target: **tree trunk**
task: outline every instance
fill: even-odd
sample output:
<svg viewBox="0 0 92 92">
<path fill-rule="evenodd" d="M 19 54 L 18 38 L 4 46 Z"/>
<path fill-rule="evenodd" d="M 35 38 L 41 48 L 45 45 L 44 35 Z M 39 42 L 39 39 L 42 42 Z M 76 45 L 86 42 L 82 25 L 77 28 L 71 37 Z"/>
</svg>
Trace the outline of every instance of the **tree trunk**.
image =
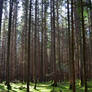
<svg viewBox="0 0 92 92">
<path fill-rule="evenodd" d="M 86 53 L 85 51 L 86 49 L 86 42 L 85 33 L 84 20 L 84 12 L 83 1 L 81 0 L 81 10 L 82 22 L 81 20 L 82 24 L 82 28 L 83 40 L 83 59 L 84 71 L 84 80 L 85 88 L 85 92 L 87 92 L 87 78 L 86 65 L 86 55 L 85 57 Z"/>
<path fill-rule="evenodd" d="M 72 63 L 72 76 L 73 84 L 72 82 L 73 92 L 76 92 L 75 83 L 75 68 L 74 55 L 74 20 L 73 16 L 74 10 L 74 2 L 75 1 L 71 0 L 71 23 L 72 35 L 72 55 L 71 59 Z"/>
<path fill-rule="evenodd" d="M 37 79 L 36 80 L 37 76 L 36 71 L 37 61 L 36 56 L 37 58 L 37 49 L 36 51 L 37 45 L 36 47 L 37 43 L 37 9 L 38 1 L 36 0 L 35 3 L 35 27 L 34 38 L 35 36 L 34 41 L 34 78 L 35 84 L 34 89 L 36 89 Z"/>
<path fill-rule="evenodd" d="M 28 56 L 27 69 L 27 92 L 31 92 L 29 91 L 30 89 L 29 90 L 30 81 L 30 39 L 31 27 L 31 10 L 32 6 L 31 3 L 32 5 L 32 0 L 30 0 L 30 4 L 29 15 L 29 23 L 28 36 Z"/>
<path fill-rule="evenodd" d="M 6 80 L 7 88 L 9 91 L 11 87 L 10 86 L 10 72 L 9 74 L 10 66 L 10 44 L 11 30 L 11 26 L 12 14 L 13 2 L 14 1 L 10 0 L 10 5 L 9 18 L 8 31 L 8 36 L 7 49 L 7 65 L 6 69 L 7 75 Z"/>
</svg>

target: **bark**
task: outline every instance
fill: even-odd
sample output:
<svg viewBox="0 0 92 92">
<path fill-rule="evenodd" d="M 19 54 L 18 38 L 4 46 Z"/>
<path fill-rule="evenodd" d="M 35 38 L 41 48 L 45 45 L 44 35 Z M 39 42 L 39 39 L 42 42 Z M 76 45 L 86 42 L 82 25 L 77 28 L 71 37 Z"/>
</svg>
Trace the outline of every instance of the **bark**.
<svg viewBox="0 0 92 92">
<path fill-rule="evenodd" d="M 57 42 L 58 40 L 57 45 L 57 51 L 58 57 L 58 61 L 60 72 L 61 74 L 61 66 L 60 53 L 60 35 L 59 22 L 59 1 L 57 1 L 56 6 L 57 18 L 57 27 L 58 35 Z"/>
<path fill-rule="evenodd" d="M 82 22 L 81 20 L 82 24 L 82 28 L 83 40 L 83 59 L 84 71 L 84 80 L 85 88 L 85 92 L 87 92 L 87 78 L 86 65 L 86 51 L 85 53 L 86 47 L 86 42 L 85 33 L 84 20 L 84 9 L 82 1 L 83 2 L 82 0 L 81 1 L 81 10 Z"/>
<path fill-rule="evenodd" d="M 42 13 L 41 11 L 42 15 L 41 14 L 42 19 L 42 23 L 41 36 L 41 81 L 43 81 L 43 30 L 44 32 L 43 28 L 43 24 L 44 26 L 43 21 L 43 0 L 42 1 L 42 7 L 41 5 L 42 9 Z"/>
<path fill-rule="evenodd" d="M 55 3 L 55 0 L 52 0 L 52 16 L 53 14 L 52 21 L 52 36 L 53 40 L 52 38 L 53 45 L 52 43 L 53 51 L 53 71 L 55 74 L 53 75 L 54 77 L 54 86 L 57 86 L 56 76 L 55 76 L 56 72 L 56 50 L 55 39 L 56 41 L 55 36 L 56 38 L 55 31 L 56 31 L 55 28 L 55 5 L 54 7 Z"/>
<path fill-rule="evenodd" d="M 35 84 L 34 89 L 36 89 L 37 77 L 36 71 L 37 61 L 36 56 L 37 58 L 37 53 L 35 52 L 37 52 L 36 48 L 38 47 L 36 46 L 37 40 L 37 9 L 38 1 L 36 0 L 35 3 L 35 27 L 34 38 L 35 36 L 34 43 L 34 78 Z"/>
<path fill-rule="evenodd" d="M 8 36 L 7 49 L 7 65 L 6 69 L 7 75 L 6 79 L 7 89 L 10 90 L 10 72 L 9 74 L 10 66 L 10 44 L 11 30 L 11 26 L 12 14 L 13 2 L 14 1 L 10 0 L 10 5 L 9 18 L 8 31 Z"/>
<path fill-rule="evenodd" d="M 27 69 L 27 92 L 31 92 L 29 91 L 30 89 L 29 90 L 30 81 L 30 39 L 31 27 L 31 10 L 32 6 L 31 3 L 32 5 L 32 0 L 30 0 L 30 4 L 29 15 L 29 23 L 28 36 L 28 56 Z"/>
<path fill-rule="evenodd" d="M 44 41 L 43 45 L 44 43 L 44 51 L 43 56 L 44 54 L 43 58 L 44 62 L 44 80 L 46 81 L 47 80 L 46 75 L 48 72 L 48 61 L 47 48 L 47 10 L 48 8 L 46 0 L 44 3 L 45 3 L 44 6 L 44 36 L 43 41 L 44 39 L 43 43 Z"/>
<path fill-rule="evenodd" d="M 71 59 L 72 63 L 72 76 L 73 84 L 72 82 L 73 92 L 76 92 L 75 83 L 75 67 L 74 54 L 74 20 L 73 16 L 74 10 L 74 2 L 75 1 L 71 0 L 71 23 L 72 35 L 72 55 Z"/>
</svg>

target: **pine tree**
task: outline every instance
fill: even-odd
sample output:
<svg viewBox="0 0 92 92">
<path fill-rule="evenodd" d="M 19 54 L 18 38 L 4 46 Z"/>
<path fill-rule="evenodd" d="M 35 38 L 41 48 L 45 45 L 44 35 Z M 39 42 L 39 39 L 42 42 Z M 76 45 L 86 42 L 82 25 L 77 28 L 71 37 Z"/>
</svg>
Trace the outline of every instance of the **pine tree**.
<svg viewBox="0 0 92 92">
<path fill-rule="evenodd" d="M 43 27 L 44 27 L 43 24 L 44 26 L 43 21 L 44 23 L 43 18 L 43 0 L 42 1 L 42 6 L 41 4 L 42 10 L 41 15 L 42 19 L 42 23 L 41 36 L 41 68 L 42 66 L 41 71 L 41 81 L 43 81 L 43 30 L 44 32 Z"/>
<path fill-rule="evenodd" d="M 55 42 L 56 38 L 55 40 L 56 35 L 55 32 L 56 34 L 55 30 L 56 32 L 55 23 L 55 0 L 52 0 L 52 16 L 53 14 L 52 21 L 52 33 L 53 41 L 52 39 L 53 45 L 52 43 L 53 47 L 52 45 L 53 50 L 52 48 L 53 53 L 52 51 L 53 55 L 53 68 L 54 76 L 53 74 L 54 78 L 54 86 L 57 86 L 56 75 L 56 43 Z"/>
<path fill-rule="evenodd" d="M 69 69 L 70 67 L 69 75 L 70 85 L 70 89 L 72 89 L 72 78 L 71 80 L 72 77 L 72 73 L 71 75 L 72 70 L 71 65 L 71 47 L 70 38 L 71 40 L 70 33 L 70 17 L 69 4 L 69 0 L 67 0 L 67 11 L 68 23 L 68 36 L 69 48 Z"/>
<path fill-rule="evenodd" d="M 81 0 L 81 12 L 82 20 L 81 18 L 82 22 L 81 20 L 82 24 L 82 28 L 83 40 L 83 60 L 84 72 L 84 80 L 85 88 L 85 92 L 87 92 L 87 78 L 86 65 L 86 51 L 85 53 L 86 47 L 86 43 L 85 32 L 84 19 L 84 12 L 83 1 Z"/>
<path fill-rule="evenodd" d="M 75 64 L 74 59 L 74 20 L 73 16 L 74 10 L 74 2 L 75 1 L 71 0 L 71 23 L 72 35 L 72 49 L 71 47 L 72 53 L 71 57 L 72 65 L 72 80 L 73 80 L 72 84 L 73 92 L 76 92 L 75 83 L 75 66 L 74 62 Z"/>
<path fill-rule="evenodd" d="M 30 79 L 30 39 L 31 27 L 31 10 L 32 6 L 31 3 L 32 5 L 32 0 L 30 0 L 30 4 L 29 15 L 29 23 L 28 36 L 28 56 L 27 69 L 27 92 L 31 92 L 29 91 Z"/>
<path fill-rule="evenodd" d="M 9 17 L 8 30 L 8 36 L 7 49 L 7 62 L 6 73 L 7 73 L 6 80 L 7 88 L 9 91 L 11 87 L 10 86 L 10 72 L 9 74 L 10 66 L 10 44 L 11 30 L 11 24 L 12 16 L 13 2 L 14 1 L 10 0 L 10 7 L 9 11 L 10 9 L 9 13 Z"/>
<path fill-rule="evenodd" d="M 35 23 L 34 36 L 35 37 L 34 42 L 34 76 L 35 84 L 34 89 L 36 89 L 36 88 L 37 78 L 36 80 L 37 76 L 36 71 L 37 61 L 36 56 L 37 58 L 37 49 L 36 51 L 37 45 L 36 47 L 37 39 L 37 11 L 38 1 L 36 0 L 35 3 Z"/>
</svg>

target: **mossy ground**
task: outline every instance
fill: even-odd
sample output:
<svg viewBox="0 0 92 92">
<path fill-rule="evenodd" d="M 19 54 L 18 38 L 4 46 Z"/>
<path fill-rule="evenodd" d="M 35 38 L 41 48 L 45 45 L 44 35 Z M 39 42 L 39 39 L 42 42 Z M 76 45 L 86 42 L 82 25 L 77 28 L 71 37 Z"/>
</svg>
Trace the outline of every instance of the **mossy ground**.
<svg viewBox="0 0 92 92">
<path fill-rule="evenodd" d="M 58 83 L 58 87 L 54 87 L 54 89 L 51 85 L 52 82 L 47 82 L 49 83 L 39 83 L 37 84 L 37 88 L 38 89 L 34 90 L 34 84 L 32 83 L 30 83 L 30 92 L 60 92 L 61 89 L 62 91 L 63 92 L 72 92 L 72 90 L 69 90 L 69 82 L 66 82 Z M 11 83 L 12 89 L 8 92 L 26 92 L 26 83 Z M 84 92 L 84 87 L 81 87 L 80 82 L 78 79 L 76 82 L 76 92 Z M 7 87 L 3 84 L 5 83 L 1 83 L 0 86 L 0 92 L 7 92 Z M 88 92 L 92 92 L 92 81 L 89 81 L 88 84 Z"/>
</svg>

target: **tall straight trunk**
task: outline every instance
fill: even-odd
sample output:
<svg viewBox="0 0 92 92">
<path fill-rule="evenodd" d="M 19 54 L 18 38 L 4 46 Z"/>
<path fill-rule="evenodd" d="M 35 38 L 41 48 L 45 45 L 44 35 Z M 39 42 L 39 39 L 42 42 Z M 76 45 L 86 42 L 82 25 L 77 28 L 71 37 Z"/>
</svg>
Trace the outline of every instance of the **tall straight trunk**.
<svg viewBox="0 0 92 92">
<path fill-rule="evenodd" d="M 90 48 L 91 52 L 90 50 L 91 53 L 90 53 L 92 56 L 92 1 L 90 0 Z M 92 68 L 90 71 L 92 75 Z M 90 60 L 92 61 L 92 58 L 90 56 L 91 59 Z M 91 65 L 92 67 L 92 64 Z"/>
<path fill-rule="evenodd" d="M 17 9 L 18 5 L 17 0 L 16 1 L 15 3 L 14 1 L 14 3 L 13 7 L 14 5 L 13 12 L 12 25 L 11 39 L 11 48 L 10 46 L 11 50 L 11 53 L 10 51 L 11 55 L 11 60 L 12 58 L 10 66 L 13 66 L 11 67 L 12 71 L 11 69 L 12 73 L 11 79 L 14 80 L 15 78 L 16 72 L 17 74 L 16 69 L 16 30 L 17 26 L 16 28 L 17 24 Z"/>
<path fill-rule="evenodd" d="M 42 9 L 42 13 L 41 11 L 42 15 L 41 18 L 42 16 L 42 23 L 41 36 L 41 81 L 43 81 L 43 24 L 44 26 L 43 21 L 43 0 L 42 1 L 42 7 L 41 5 Z"/>
<path fill-rule="evenodd" d="M 45 82 L 47 80 L 46 75 L 48 72 L 48 61 L 47 48 L 47 11 L 48 7 L 46 3 L 46 1 L 43 3 L 45 3 L 44 8 L 44 42 L 43 40 L 44 44 L 44 58 L 43 56 L 44 64 L 44 76 Z"/>
<path fill-rule="evenodd" d="M 61 68 L 60 55 L 60 36 L 59 23 L 59 1 L 57 0 L 56 6 L 57 18 L 57 26 L 58 36 L 57 40 L 58 38 L 57 42 L 58 40 L 57 47 L 58 53 L 57 51 L 58 57 L 58 61 L 60 72 L 61 74 Z"/>
<path fill-rule="evenodd" d="M 86 53 L 85 51 L 86 49 L 86 42 L 85 33 L 84 20 L 84 12 L 83 1 L 81 0 L 81 10 L 82 22 L 81 20 L 82 24 L 82 28 L 83 40 L 83 59 L 84 71 L 84 80 L 85 88 L 85 92 L 87 92 L 87 78 L 86 65 L 86 55 L 85 57 Z"/>
<path fill-rule="evenodd" d="M 84 74 L 83 69 L 83 53 L 82 55 L 83 51 L 82 41 L 81 37 L 82 39 L 82 33 L 80 31 L 80 74 L 81 84 L 81 88 L 84 84 L 84 83 L 83 79 L 84 81 L 83 74 Z"/>
<path fill-rule="evenodd" d="M 52 80 L 54 80 L 54 85 L 56 85 L 56 78 L 55 80 L 56 75 L 55 77 L 56 73 L 55 75 L 56 71 L 55 72 L 56 68 L 55 65 L 56 67 L 55 60 L 56 62 L 55 58 L 56 60 L 55 53 L 55 12 L 54 5 L 55 1 L 54 0 L 50 0 L 50 6 L 51 20 L 51 57 L 50 55 L 51 61 L 50 60 L 51 64 L 51 73 L 52 71 L 54 75 L 53 76 Z"/>
<path fill-rule="evenodd" d="M 53 28 L 53 24 L 52 19 L 53 21 L 52 16 L 53 16 L 52 11 L 52 0 L 50 0 L 50 16 L 51 28 L 51 45 L 50 58 L 50 63 L 51 69 L 50 67 L 50 72 L 53 72 L 53 40 L 52 42 L 53 39 L 53 35 L 52 37 L 53 31 L 52 33 Z M 53 79 L 53 78 L 52 77 L 52 79 Z"/>
<path fill-rule="evenodd" d="M 31 81 L 33 82 L 34 70 L 34 44 L 33 35 L 34 37 L 33 32 L 33 21 L 30 22 L 32 22 L 31 26 L 32 24 L 31 28 L 32 26 L 31 38 L 32 36 L 31 43 L 32 44 L 31 51 L 32 52 L 31 55 L 32 55 L 31 62 L 31 79 L 32 77 Z"/>
<path fill-rule="evenodd" d="M 2 15 L 3 3 L 4 0 L 0 0 L 0 37 L 1 35 L 1 25 L 2 19 Z"/>
<path fill-rule="evenodd" d="M 40 67 L 41 63 L 40 59 L 41 61 L 41 52 L 40 39 L 40 33 L 39 35 L 40 29 L 40 25 L 39 27 L 40 24 L 39 19 L 40 21 L 40 16 L 39 5 L 37 9 L 39 9 L 36 11 L 38 11 L 37 24 L 37 69 L 39 69 L 37 72 L 38 79 L 37 77 L 38 81 L 40 79 L 41 82 L 41 77 L 42 77 L 40 73 L 41 73 L 41 71 L 42 67 Z"/>
<path fill-rule="evenodd" d="M 71 23 L 72 35 L 72 58 L 71 56 L 72 62 L 72 75 L 73 85 L 72 83 L 73 88 L 73 92 L 76 92 L 75 83 L 75 66 L 74 62 L 75 64 L 74 59 L 74 20 L 73 15 L 74 9 L 73 5 L 74 7 L 74 2 L 75 1 L 71 0 Z"/>
<path fill-rule="evenodd" d="M 28 4 L 29 0 L 25 0 L 25 22 L 24 20 L 25 24 L 24 23 L 25 31 L 24 29 L 25 33 L 25 46 L 24 50 L 25 48 L 24 52 L 25 50 L 24 57 L 24 62 L 25 60 L 24 67 L 24 80 L 27 81 L 27 61 L 28 57 L 27 59 L 28 55 L 28 51 L 27 53 L 28 49 L 28 43 L 27 45 L 28 37 Z"/>
<path fill-rule="evenodd" d="M 28 49 L 27 46 L 28 48 L 27 40 L 28 42 L 28 1 L 30 0 L 24 0 L 24 17 L 23 15 L 24 19 L 24 23 L 23 27 L 22 31 L 23 29 L 22 34 L 22 62 L 19 63 L 23 64 L 20 66 L 22 66 L 21 71 L 21 75 L 23 75 L 22 78 L 23 81 L 26 81 L 27 77 L 27 61 L 26 63 L 27 59 L 28 55 L 27 57 L 28 53 L 27 54 Z"/>
<path fill-rule="evenodd" d="M 80 59 L 79 57 L 80 53 L 79 49 L 80 45 L 79 47 L 80 44 L 79 43 L 80 37 L 79 32 L 81 32 L 80 25 L 81 25 L 80 22 L 80 16 L 78 12 L 78 5 L 79 1 L 78 0 L 74 0 L 74 4 L 75 2 L 76 4 L 74 8 L 74 18 L 75 22 L 74 20 L 75 24 L 75 35 L 76 33 L 75 40 L 75 45 L 76 43 L 75 48 L 76 50 L 75 55 L 76 59 L 74 60 L 78 61 L 76 63 L 77 66 L 76 67 L 77 72 L 76 70 L 76 76 L 79 80 L 79 75 L 80 71 L 79 67 Z"/>
<path fill-rule="evenodd" d="M 29 90 L 30 81 L 30 40 L 31 42 L 30 38 L 31 28 L 31 10 L 32 6 L 31 3 L 32 5 L 32 0 L 30 0 L 30 4 L 29 15 L 29 23 L 28 36 L 28 56 L 27 69 L 27 92 L 31 92 L 29 91 L 30 89 Z"/>
<path fill-rule="evenodd" d="M 5 55 L 5 52 L 6 48 L 5 50 L 6 46 L 5 42 L 6 44 L 6 38 L 5 40 L 6 35 L 5 26 L 6 28 L 5 24 L 5 20 L 4 18 L 3 27 L 2 40 L 2 47 L 0 48 L 1 52 L 1 61 L 3 62 L 0 63 L 2 66 L 0 68 L 1 69 L 0 74 L 0 82 L 3 82 L 5 79 L 5 57 L 6 59 Z"/>
<path fill-rule="evenodd" d="M 3 23 L 4 27 L 3 28 L 3 34 L 5 31 L 5 45 L 3 46 L 5 49 L 4 54 L 5 52 L 4 64 L 5 62 L 4 69 L 4 79 L 6 82 L 6 74 L 7 76 L 6 71 L 6 65 L 7 53 L 7 33 L 5 29 L 6 29 L 6 27 L 5 23 L 6 25 L 5 21 L 6 21 L 8 16 L 7 13 L 8 12 L 7 9 L 7 3 L 5 3 L 5 7 L 6 5 L 5 10 L 4 16 L 5 14 L 5 19 Z M 6 2 L 7 2 L 7 1 L 6 0 Z"/>
<path fill-rule="evenodd" d="M 35 30 L 34 34 L 34 38 L 35 36 L 34 41 L 34 76 L 35 84 L 34 89 L 36 89 L 37 78 L 36 80 L 37 76 L 36 72 L 36 68 L 37 64 L 36 66 L 37 62 L 37 58 L 36 60 L 37 55 L 36 51 L 37 52 L 36 48 L 38 47 L 36 46 L 37 40 L 37 9 L 38 1 L 36 0 L 35 3 L 35 28 L 34 32 Z"/>
<path fill-rule="evenodd" d="M 78 8 L 79 6 L 78 5 L 80 1 L 81 0 L 76 1 L 78 0 L 75 0 L 75 3 L 77 3 L 77 6 L 75 6 L 75 12 L 74 10 L 75 16 L 74 14 L 75 18 L 75 27 L 77 34 L 77 41 L 78 39 L 77 43 L 79 44 L 79 59 L 80 67 L 79 65 L 80 70 L 79 73 L 81 74 L 79 74 L 81 81 L 81 86 L 85 85 L 84 84 L 83 79 L 83 53 L 82 55 L 83 52 L 82 39 L 81 40 L 82 36 L 81 24 L 80 17 L 78 12 Z"/>
<path fill-rule="evenodd" d="M 23 28 L 21 40 L 22 45 L 21 43 L 21 61 L 23 61 L 19 63 L 21 63 L 21 68 L 22 66 L 21 71 L 21 75 L 23 75 L 23 76 L 20 77 L 22 77 L 21 80 L 24 81 L 24 70 L 23 67 L 24 69 L 24 54 L 25 56 L 24 49 L 25 45 L 24 40 L 25 36 L 24 38 L 25 33 Z"/>
<path fill-rule="evenodd" d="M 10 44 L 10 66 L 9 64 L 10 68 L 10 71 L 9 69 L 10 74 L 12 74 L 10 77 L 10 81 L 14 80 L 13 79 L 13 73 L 12 75 L 13 71 L 12 73 L 14 65 L 13 62 L 13 57 L 14 55 L 12 51 L 13 51 L 13 46 L 14 48 L 13 43 L 13 31 L 11 31 Z M 14 21 L 13 10 L 12 12 L 12 19 L 11 30 L 14 30 Z M 12 64 L 12 68 L 11 66 Z M 13 55 L 13 56 L 12 57 L 12 55 Z"/>
<path fill-rule="evenodd" d="M 18 1 L 16 0 L 15 5 L 15 14 L 14 27 L 14 41 L 15 39 L 14 45 L 15 53 L 14 57 L 15 61 L 15 73 L 14 71 L 15 75 L 14 78 L 17 79 L 18 73 L 18 68 L 17 55 L 17 46 L 16 48 L 17 44 L 16 41 L 17 43 L 16 39 L 17 41 L 17 33 L 16 35 L 17 31 L 17 21 L 18 9 Z"/>
<path fill-rule="evenodd" d="M 17 24 L 16 26 L 17 22 L 17 11 L 18 7 L 17 3 L 18 5 L 17 1 L 18 0 L 16 0 L 15 7 L 15 13 L 14 26 L 14 47 L 15 53 L 14 51 L 15 55 L 14 53 L 14 61 L 15 65 L 14 69 L 15 67 L 14 74 L 14 79 L 18 78 L 16 77 L 17 75 L 17 58 L 16 54 L 17 56 L 16 51 L 16 40 L 17 34 L 16 36 Z"/>
<path fill-rule="evenodd" d="M 68 23 L 68 34 L 69 46 L 69 71 L 70 69 L 69 73 L 69 77 L 70 85 L 70 89 L 72 89 L 72 78 L 71 80 L 72 77 L 72 73 L 71 75 L 72 70 L 71 65 L 71 51 L 70 38 L 71 40 L 70 33 L 70 17 L 69 4 L 69 0 L 67 0 L 67 11 Z"/>
<path fill-rule="evenodd" d="M 3 80 L 2 79 L 1 79 L 1 83 L 2 81 L 5 80 L 5 66 L 6 56 L 5 58 L 6 54 L 5 56 L 6 52 L 6 37 L 5 39 L 6 35 L 5 26 L 6 28 L 5 23 L 5 19 L 3 25 L 3 29 L 2 42 L 2 59 L 1 59 L 3 63 L 3 66 L 1 70 L 3 74 L 3 75 L 1 76 L 0 77 L 2 78 L 2 77 L 3 76 L 3 78 Z"/>
<path fill-rule="evenodd" d="M 90 39 L 91 51 L 91 55 L 92 53 L 92 1 L 90 0 L 89 0 L 90 4 Z M 91 60 L 92 60 L 92 59 L 91 58 Z"/>
<path fill-rule="evenodd" d="M 52 30 L 53 42 L 53 65 L 54 77 L 54 86 L 58 85 L 57 84 L 56 77 L 56 52 L 55 48 L 56 50 L 55 39 L 55 0 L 52 0 L 52 16 L 53 14 L 52 21 Z"/>
<path fill-rule="evenodd" d="M 10 44 L 11 30 L 11 26 L 12 14 L 13 2 L 14 1 L 10 0 L 10 6 L 9 17 L 8 30 L 8 36 L 7 49 L 7 63 L 6 61 L 7 65 L 6 70 L 7 74 L 6 79 L 7 89 L 10 90 L 10 72 L 9 74 L 10 66 Z"/>
</svg>

